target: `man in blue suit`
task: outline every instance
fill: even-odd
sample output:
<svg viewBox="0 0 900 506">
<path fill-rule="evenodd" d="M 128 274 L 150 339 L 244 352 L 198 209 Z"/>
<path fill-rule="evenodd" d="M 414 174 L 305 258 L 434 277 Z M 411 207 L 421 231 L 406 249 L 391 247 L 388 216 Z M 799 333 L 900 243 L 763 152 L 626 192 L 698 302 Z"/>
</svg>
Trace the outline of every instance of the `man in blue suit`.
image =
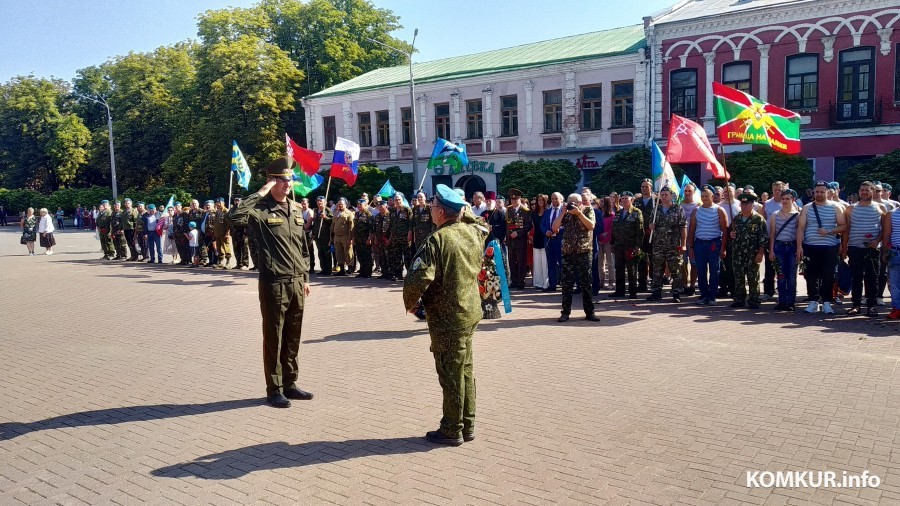
<svg viewBox="0 0 900 506">
<path fill-rule="evenodd" d="M 563 205 L 563 197 L 560 193 L 556 192 L 551 195 L 551 207 L 545 212 L 541 221 L 541 231 L 546 237 L 546 249 L 548 268 L 548 275 L 549 281 L 548 286 L 541 291 L 546 292 L 552 292 L 556 291 L 559 278 L 562 257 L 561 250 L 562 239 L 564 230 L 561 228 L 555 235 L 552 231 L 552 224 L 558 216 L 565 213 Z"/>
</svg>

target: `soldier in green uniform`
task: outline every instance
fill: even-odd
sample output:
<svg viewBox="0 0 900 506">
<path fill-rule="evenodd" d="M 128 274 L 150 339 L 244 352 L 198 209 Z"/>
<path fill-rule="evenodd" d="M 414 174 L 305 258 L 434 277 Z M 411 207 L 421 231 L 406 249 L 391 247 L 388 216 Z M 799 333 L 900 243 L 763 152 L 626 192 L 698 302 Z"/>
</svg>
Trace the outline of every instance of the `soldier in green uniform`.
<svg viewBox="0 0 900 506">
<path fill-rule="evenodd" d="M 506 242 L 509 260 L 509 268 L 511 275 L 509 286 L 520 290 L 525 288 L 525 279 L 528 267 L 527 262 L 528 234 L 533 226 L 530 210 L 522 201 L 523 194 L 520 190 L 513 188 L 508 191 L 510 201 L 505 213 L 506 227 Z"/>
<path fill-rule="evenodd" d="M 337 201 L 336 210 L 332 223 L 331 232 L 331 242 L 335 249 L 335 253 L 336 263 L 339 270 L 333 275 L 340 276 L 347 276 L 349 267 L 352 262 L 353 252 L 352 244 L 355 213 L 348 208 L 348 203 L 346 199 L 342 197 Z"/>
<path fill-rule="evenodd" d="M 416 199 L 415 206 L 412 210 L 413 216 L 413 230 L 412 251 L 415 252 L 418 248 L 424 242 L 425 238 L 433 232 L 435 228 L 432 220 L 430 206 L 427 202 L 427 197 L 424 191 L 419 190 L 416 195 Z"/>
<path fill-rule="evenodd" d="M 291 405 L 290 400 L 310 400 L 314 395 L 297 387 L 299 372 L 297 356 L 301 339 L 303 313 L 306 299 L 309 295 L 309 267 L 310 245 L 304 231 L 304 221 L 299 204 L 289 199 L 292 181 L 292 159 L 285 157 L 277 160 L 266 168 L 267 182 L 258 192 L 249 196 L 238 206 L 233 207 L 229 214 L 229 221 L 234 224 L 248 227 L 260 241 L 262 247 L 259 251 L 259 295 L 262 318 L 264 366 L 268 404 L 285 409 Z"/>
<path fill-rule="evenodd" d="M 333 220 L 332 212 L 327 208 L 324 196 L 318 196 L 316 202 L 316 208 L 314 211 L 313 223 L 311 229 L 313 240 L 315 241 L 318 260 L 321 269 L 318 274 L 324 276 L 330 276 L 332 272 L 331 239 L 331 228 Z"/>
<path fill-rule="evenodd" d="M 654 212 L 655 202 L 652 190 L 652 181 L 645 178 L 641 184 L 641 194 L 633 199 L 633 207 L 637 208 L 642 214 L 642 218 L 645 229 L 644 232 L 643 241 L 640 246 L 644 254 L 638 259 L 637 264 L 638 291 L 642 292 L 647 290 L 648 277 L 652 270 L 652 244 L 650 244 L 650 232 L 649 227 L 652 222 L 652 217 Z"/>
<path fill-rule="evenodd" d="M 247 236 L 247 230 L 246 226 L 240 226 L 229 222 L 229 226 L 232 234 L 234 251 L 236 262 L 235 269 L 245 270 L 249 270 L 249 259 L 250 255 L 249 246 L 249 242 Z M 239 196 L 233 196 L 233 207 L 240 205 L 242 198 Z"/>
<path fill-rule="evenodd" d="M 196 223 L 198 227 L 198 232 L 201 236 L 199 242 L 198 253 L 200 261 L 200 265 L 204 265 L 208 263 L 208 252 L 205 245 L 205 241 L 203 235 L 203 230 L 201 226 L 204 216 L 204 212 L 200 207 L 198 200 L 195 199 L 191 201 L 190 209 L 187 212 L 187 221 L 188 223 L 192 221 Z M 188 227 L 188 234 L 190 229 Z"/>
<path fill-rule="evenodd" d="M 654 222 L 649 227 L 652 234 L 652 252 L 653 258 L 651 264 L 653 268 L 651 294 L 646 300 L 651 301 L 657 301 L 662 299 L 663 279 L 667 265 L 672 277 L 672 297 L 674 302 L 680 302 L 680 295 L 683 288 L 683 279 L 681 273 L 682 264 L 686 241 L 686 218 L 682 207 L 673 203 L 673 194 L 667 186 L 660 189 L 658 196 L 659 200 Z"/>
<path fill-rule="evenodd" d="M 473 371 L 472 336 L 482 316 L 481 302 L 477 277 L 481 270 L 483 245 L 489 232 L 484 223 L 470 212 L 464 212 L 467 203 L 446 185 L 438 184 L 431 208 L 433 221 L 437 228 L 419 248 L 404 283 L 403 295 L 406 311 L 413 312 L 421 298 L 425 309 L 438 378 L 443 392 L 443 414 L 439 429 L 426 433 L 426 439 L 435 443 L 455 446 L 474 439 L 474 426 L 476 393 Z"/>
<path fill-rule="evenodd" d="M 358 206 L 355 216 L 355 223 L 352 246 L 356 254 L 359 266 L 359 278 L 370 278 L 372 274 L 373 261 L 372 252 L 372 247 L 375 225 L 375 220 L 371 212 L 368 208 L 366 199 L 362 198 L 358 200 Z"/>
<path fill-rule="evenodd" d="M 204 204 L 202 222 L 197 222 L 201 235 L 200 239 L 201 243 L 200 247 L 201 253 L 201 264 L 207 267 L 215 267 L 218 262 L 218 256 L 216 248 L 215 235 L 215 223 L 214 219 L 215 211 L 214 207 L 215 203 L 214 200 L 207 200 Z M 207 260 L 203 260 L 205 250 Z"/>
<path fill-rule="evenodd" d="M 644 230 L 643 215 L 641 211 L 632 205 L 633 193 L 625 190 L 619 197 L 619 203 L 622 209 L 617 212 L 613 221 L 613 233 L 612 238 L 614 257 L 616 268 L 616 289 L 609 297 L 621 297 L 625 295 L 627 274 L 629 299 L 636 299 L 638 289 L 636 277 L 637 262 L 641 252 L 641 247 L 644 242 Z"/>
<path fill-rule="evenodd" d="M 143 218 L 150 214 L 144 202 L 138 202 L 137 205 L 138 218 L 135 225 L 135 243 L 139 252 L 138 260 L 148 260 L 148 249 L 146 232 L 144 229 L 144 223 Z"/>
<path fill-rule="evenodd" d="M 215 203 L 215 210 L 211 218 L 213 225 L 213 230 L 217 252 L 218 261 L 217 267 L 223 269 L 227 269 L 232 257 L 231 244 L 231 230 L 226 218 L 228 210 L 225 206 L 225 199 L 219 196 Z"/>
<path fill-rule="evenodd" d="M 101 245 L 101 249 L 104 255 L 101 259 L 110 261 L 115 254 L 112 238 L 112 213 L 109 208 L 109 200 L 102 200 L 99 207 L 96 222 L 96 226 Z"/>
<path fill-rule="evenodd" d="M 139 258 L 135 242 L 135 230 L 140 217 L 136 209 L 134 209 L 132 200 L 129 197 L 123 200 L 124 208 L 120 212 L 120 220 L 127 249 L 127 256 L 126 261 L 135 261 Z"/>
<path fill-rule="evenodd" d="M 192 262 L 188 235 L 190 231 L 189 224 L 190 221 L 187 208 L 183 208 L 181 202 L 175 202 L 175 214 L 173 230 L 180 261 L 178 265 L 186 266 L 190 266 Z"/>
<path fill-rule="evenodd" d="M 595 216 L 591 206 L 583 204 L 581 195 L 575 193 L 568 196 L 565 212 L 561 213 L 551 225 L 551 231 L 555 234 L 563 234 L 561 249 L 562 255 L 561 275 L 562 295 L 562 308 L 561 315 L 557 321 L 561 323 L 568 321 L 571 310 L 573 290 L 577 276 L 582 295 L 582 302 L 587 321 L 599 321 L 595 314 L 592 298 L 592 267 L 593 231 L 596 225 Z"/>
<path fill-rule="evenodd" d="M 123 260 L 127 259 L 127 250 L 126 239 L 124 231 L 124 214 L 120 202 L 116 201 L 114 205 L 111 226 L 113 243 L 115 250 L 115 255 L 114 260 Z"/>
<path fill-rule="evenodd" d="M 412 237 L 412 210 L 403 204 L 404 195 L 397 191 L 393 198 L 394 207 L 390 212 L 390 236 L 388 245 L 389 249 L 388 261 L 391 281 L 404 278 L 404 267 L 409 267 L 411 261 L 409 248 Z"/>
<path fill-rule="evenodd" d="M 753 192 L 745 192 L 737 197 L 740 203 L 741 213 L 736 216 L 732 223 L 731 239 L 732 251 L 732 270 L 734 274 L 734 301 L 730 307 L 735 308 L 747 306 L 752 309 L 758 309 L 760 304 L 759 275 L 759 267 L 768 248 L 769 239 L 765 219 L 753 209 L 758 198 Z M 749 286 L 749 300 L 747 296 Z"/>
<path fill-rule="evenodd" d="M 373 232 L 373 251 L 378 259 L 378 263 L 381 267 L 381 274 L 378 279 L 390 279 L 387 242 L 389 242 L 390 230 L 390 215 L 387 201 L 380 201 L 378 207 L 379 213 L 375 218 L 375 224 Z"/>
</svg>

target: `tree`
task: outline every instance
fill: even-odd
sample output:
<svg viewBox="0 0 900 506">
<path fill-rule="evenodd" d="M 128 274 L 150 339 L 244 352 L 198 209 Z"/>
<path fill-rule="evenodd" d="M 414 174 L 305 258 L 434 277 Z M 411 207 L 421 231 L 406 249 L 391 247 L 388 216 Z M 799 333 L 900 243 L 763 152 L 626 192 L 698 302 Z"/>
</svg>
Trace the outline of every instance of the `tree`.
<svg viewBox="0 0 900 506">
<path fill-rule="evenodd" d="M 68 84 L 59 80 L 40 79 L 30 76 L 14 78 L 0 87 L 0 185 L 13 188 L 25 187 L 48 192 L 73 182 L 87 160 L 87 147 L 90 141 L 90 132 L 79 117 L 74 113 Z"/>
<path fill-rule="evenodd" d="M 651 157 L 650 150 L 644 146 L 640 148 L 634 148 L 618 152 L 603 164 L 600 169 L 591 179 L 590 186 L 593 193 L 597 195 L 606 195 L 613 192 L 631 191 L 636 194 L 640 189 L 642 180 L 651 176 Z"/>
<path fill-rule="evenodd" d="M 854 166 L 849 169 L 841 179 L 842 188 L 847 188 L 848 194 L 857 192 L 860 184 L 864 181 L 878 181 L 885 182 L 895 185 L 900 184 L 900 148 L 882 156 L 878 157 L 866 162 Z"/>
<path fill-rule="evenodd" d="M 540 159 L 536 161 L 528 161 L 518 160 L 505 165 L 499 175 L 498 188 L 499 195 L 506 195 L 510 189 L 517 188 L 529 197 L 542 193 L 548 195 L 554 192 L 559 192 L 566 196 L 576 190 L 582 177 L 581 172 L 573 163 L 567 160 L 554 160 Z"/>
<path fill-rule="evenodd" d="M 807 160 L 800 156 L 780 153 L 768 148 L 759 148 L 751 151 L 738 152 L 726 156 L 726 166 L 731 176 L 731 181 L 738 187 L 752 185 L 757 194 L 770 190 L 772 183 L 779 180 L 788 183 L 791 188 L 803 195 L 805 190 L 812 187 L 813 179 L 813 172 Z M 723 185 L 725 180 L 713 180 L 707 181 L 711 184 Z"/>
</svg>

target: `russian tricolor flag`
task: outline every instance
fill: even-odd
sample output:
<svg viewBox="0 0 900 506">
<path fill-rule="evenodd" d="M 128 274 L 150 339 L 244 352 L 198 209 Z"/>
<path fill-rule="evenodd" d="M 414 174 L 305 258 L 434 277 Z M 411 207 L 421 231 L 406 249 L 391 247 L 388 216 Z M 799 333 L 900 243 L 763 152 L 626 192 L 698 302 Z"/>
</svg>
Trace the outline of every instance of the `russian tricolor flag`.
<svg viewBox="0 0 900 506">
<path fill-rule="evenodd" d="M 358 170 L 358 161 L 360 154 L 360 146 L 354 142 L 337 136 L 330 174 L 331 177 L 343 179 L 349 186 L 353 186 L 357 178 Z"/>
</svg>

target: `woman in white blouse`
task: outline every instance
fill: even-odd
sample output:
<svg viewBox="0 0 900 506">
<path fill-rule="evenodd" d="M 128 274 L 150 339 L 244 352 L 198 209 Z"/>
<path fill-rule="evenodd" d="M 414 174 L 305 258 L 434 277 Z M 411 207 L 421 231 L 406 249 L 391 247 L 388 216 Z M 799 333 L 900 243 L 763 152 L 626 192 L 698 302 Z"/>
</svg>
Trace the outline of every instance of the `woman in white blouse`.
<svg viewBox="0 0 900 506">
<path fill-rule="evenodd" d="M 53 233 L 55 229 L 53 224 L 53 220 L 46 208 L 41 208 L 39 212 L 40 216 L 40 220 L 38 226 L 38 231 L 40 238 L 40 246 L 45 248 L 45 255 L 53 255 L 52 247 L 56 244 Z"/>
</svg>

